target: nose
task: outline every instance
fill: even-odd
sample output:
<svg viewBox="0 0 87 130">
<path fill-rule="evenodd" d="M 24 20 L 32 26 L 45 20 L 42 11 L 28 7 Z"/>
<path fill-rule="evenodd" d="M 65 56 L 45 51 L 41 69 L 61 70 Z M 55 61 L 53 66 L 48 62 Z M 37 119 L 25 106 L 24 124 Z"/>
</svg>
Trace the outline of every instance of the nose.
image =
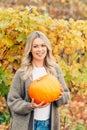
<svg viewBox="0 0 87 130">
<path fill-rule="evenodd" d="M 42 47 L 39 47 L 38 50 L 41 51 L 42 49 Z"/>
</svg>

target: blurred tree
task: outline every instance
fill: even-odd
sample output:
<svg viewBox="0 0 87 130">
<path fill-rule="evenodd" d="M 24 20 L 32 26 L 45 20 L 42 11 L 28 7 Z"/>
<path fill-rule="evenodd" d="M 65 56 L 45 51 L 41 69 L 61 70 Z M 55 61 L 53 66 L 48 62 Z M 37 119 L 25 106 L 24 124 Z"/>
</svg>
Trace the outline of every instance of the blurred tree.
<svg viewBox="0 0 87 130">
<path fill-rule="evenodd" d="M 87 18 L 87 0 L 1 0 L 0 2 L 1 2 L 4 4 L 2 5 L 7 7 L 7 3 L 9 6 L 16 7 L 22 5 L 22 7 L 29 6 L 36 6 L 38 11 L 42 13 L 49 13 L 49 15 L 53 18 L 60 18 L 67 19 L 72 18 L 76 20 L 77 19 L 81 19 L 86 20 Z"/>
</svg>

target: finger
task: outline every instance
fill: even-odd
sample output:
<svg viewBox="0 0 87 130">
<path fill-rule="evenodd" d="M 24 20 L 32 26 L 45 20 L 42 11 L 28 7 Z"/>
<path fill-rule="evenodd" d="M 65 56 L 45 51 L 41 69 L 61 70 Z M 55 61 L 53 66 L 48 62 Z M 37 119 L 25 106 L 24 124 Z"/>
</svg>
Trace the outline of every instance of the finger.
<svg viewBox="0 0 87 130">
<path fill-rule="evenodd" d="M 33 108 L 38 108 L 44 104 L 44 102 L 42 102 L 39 104 L 38 104 L 34 102 L 34 99 L 32 99 L 32 104 Z"/>
<path fill-rule="evenodd" d="M 60 87 L 62 93 L 64 90 L 61 86 L 61 89 Z"/>
<path fill-rule="evenodd" d="M 32 98 L 32 103 L 34 103 L 34 98 Z"/>
<path fill-rule="evenodd" d="M 44 103 L 44 101 L 43 101 L 39 104 L 38 105 L 38 106 L 42 106 Z"/>
<path fill-rule="evenodd" d="M 41 108 L 43 106 L 44 102 L 39 103 L 41 104 L 36 104 L 37 109 L 38 108 Z"/>
<path fill-rule="evenodd" d="M 62 96 L 63 93 L 60 94 L 60 95 L 55 101 L 59 100 Z"/>
<path fill-rule="evenodd" d="M 45 107 L 49 105 L 51 103 L 46 103 L 46 104 L 41 107 Z"/>
<path fill-rule="evenodd" d="M 47 106 L 51 103 L 47 103 L 41 106 L 38 107 L 41 108 L 42 108 Z"/>
</svg>

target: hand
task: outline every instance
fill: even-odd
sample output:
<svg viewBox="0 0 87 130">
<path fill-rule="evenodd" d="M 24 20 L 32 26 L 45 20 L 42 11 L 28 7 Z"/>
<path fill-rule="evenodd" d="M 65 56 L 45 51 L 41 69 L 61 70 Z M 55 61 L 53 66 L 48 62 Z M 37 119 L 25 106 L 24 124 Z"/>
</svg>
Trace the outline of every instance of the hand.
<svg viewBox="0 0 87 130">
<path fill-rule="evenodd" d="M 62 88 L 60 96 L 55 100 L 55 101 L 59 100 L 62 96 L 64 91 L 63 88 Z"/>
<path fill-rule="evenodd" d="M 48 103 L 44 104 L 44 102 L 39 103 L 41 104 L 36 104 L 34 101 L 34 99 L 32 99 L 31 106 L 31 108 L 42 108 L 47 106 L 48 105 L 50 104 Z"/>
</svg>

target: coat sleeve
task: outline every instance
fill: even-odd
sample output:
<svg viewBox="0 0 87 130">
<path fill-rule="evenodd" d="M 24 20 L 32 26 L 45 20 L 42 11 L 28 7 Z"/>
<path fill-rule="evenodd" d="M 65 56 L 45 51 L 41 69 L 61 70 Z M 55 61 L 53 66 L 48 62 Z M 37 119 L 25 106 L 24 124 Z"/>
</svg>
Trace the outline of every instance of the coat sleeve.
<svg viewBox="0 0 87 130">
<path fill-rule="evenodd" d="M 24 100 L 23 101 L 21 90 L 21 80 L 19 71 L 18 70 L 15 74 L 14 78 L 13 78 L 9 93 L 8 92 L 8 97 L 7 101 L 8 105 L 12 111 L 18 114 L 27 114 L 32 110 L 34 110 L 30 107 L 30 103 Z"/>
<path fill-rule="evenodd" d="M 56 71 L 57 69 L 57 75 L 58 79 L 62 86 L 64 92 L 63 93 L 63 94 L 60 99 L 56 101 L 57 107 L 59 107 L 60 106 L 68 103 L 70 98 L 70 92 L 65 82 L 64 78 L 63 73 L 59 65 L 58 64 Z"/>
</svg>

